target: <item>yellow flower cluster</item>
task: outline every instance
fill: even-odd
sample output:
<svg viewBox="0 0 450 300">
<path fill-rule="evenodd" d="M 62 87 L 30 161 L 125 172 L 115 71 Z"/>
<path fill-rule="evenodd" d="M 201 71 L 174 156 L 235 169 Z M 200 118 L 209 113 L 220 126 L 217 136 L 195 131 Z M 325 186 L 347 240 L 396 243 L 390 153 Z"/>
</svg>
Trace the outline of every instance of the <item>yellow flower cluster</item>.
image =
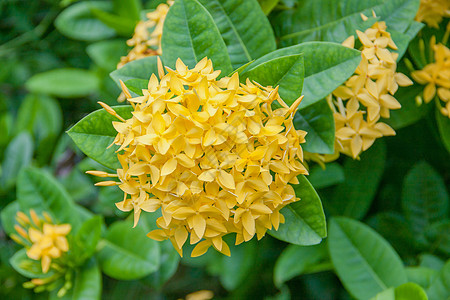
<svg viewBox="0 0 450 300">
<path fill-rule="evenodd" d="M 127 56 L 122 57 L 117 67 L 120 68 L 131 61 L 150 56 L 159 55 L 161 54 L 161 38 L 164 21 L 169 9 L 173 2 L 169 0 L 166 5 L 165 3 L 159 4 L 155 10 L 146 14 L 147 20 L 141 21 L 136 25 L 133 37 L 127 41 L 127 46 L 134 47 L 130 51 Z"/>
<path fill-rule="evenodd" d="M 439 28 L 439 24 L 444 17 L 450 17 L 450 0 L 421 0 L 420 3 L 419 9 L 416 15 L 415 20 L 419 22 L 424 22 L 430 27 Z"/>
<path fill-rule="evenodd" d="M 399 54 L 389 51 L 388 47 L 395 50 L 397 48 L 389 33 L 384 22 L 378 22 L 364 32 L 357 31 L 358 38 L 362 45 L 362 59 L 354 75 L 347 80 L 344 84 L 336 89 L 328 99 L 330 106 L 334 112 L 336 131 L 336 137 L 335 144 L 336 152 L 333 158 L 339 153 L 343 153 L 354 158 L 358 157 L 362 151 L 367 150 L 377 138 L 395 134 L 394 130 L 386 124 L 379 121 L 380 117 L 389 118 L 390 110 L 398 109 L 402 106 L 393 96 L 399 86 L 407 86 L 412 84 L 411 80 L 403 74 L 396 72 L 396 60 Z M 354 48 L 354 37 L 352 36 L 343 43 L 347 47 Z"/>
<path fill-rule="evenodd" d="M 444 102 L 444 107 L 441 107 L 441 114 L 450 118 L 450 49 L 442 44 L 435 44 L 435 40 L 434 37 L 431 41 L 431 47 L 434 51 L 435 62 L 429 64 L 422 70 L 415 71 L 411 74 L 414 80 L 420 84 L 426 85 L 423 94 L 424 101 L 428 103 L 437 95 L 440 100 Z M 441 106 L 439 100 L 437 105 Z"/>
<path fill-rule="evenodd" d="M 260 240 L 270 228 L 278 229 L 279 224 L 285 222 L 280 210 L 286 205 L 297 200 L 293 187 L 289 183 L 298 183 L 297 175 L 308 173 L 302 163 L 303 153 L 300 144 L 304 142 L 306 132 L 294 129 L 293 118 L 302 96 L 290 107 L 279 97 L 278 88 L 264 87 L 247 79 L 246 84 L 240 84 L 238 73 L 216 80 L 221 71 L 214 71 L 211 60 L 204 58 L 193 69 L 189 69 L 180 59 L 176 62 L 176 71 L 166 67 L 166 75 L 159 60 L 159 79 L 152 73 L 147 89 L 143 89 L 143 96 L 132 98 L 123 84 L 123 91 L 134 110 L 132 119 L 124 120 L 109 107 L 101 103 L 104 108 L 123 122 L 112 122 L 118 133 L 113 143 L 120 145 L 118 157 L 122 167 L 116 171 L 120 182 L 110 181 L 102 182 L 98 185 L 117 185 L 124 193 L 124 200 L 116 204 L 119 209 L 125 211 L 134 210 L 134 223 L 137 224 L 141 211 L 154 212 L 161 208 L 162 216 L 157 221 L 158 228 L 147 235 L 154 240 L 170 239 L 176 250 L 182 255 L 182 248 L 190 234 L 190 243 L 196 245 L 191 255 L 195 257 L 204 254 L 211 245 L 223 254 L 230 255 L 229 247 L 221 238 L 228 233 L 236 233 L 236 244 L 248 241 L 256 234 Z M 112 175 L 94 170 L 90 174 L 107 177 Z M 273 101 L 278 101 L 280 108 L 272 109 Z"/>
<path fill-rule="evenodd" d="M 71 230 L 71 226 L 68 224 L 54 225 L 51 218 L 46 212 L 43 213 L 44 219 L 39 218 L 34 210 L 30 210 L 30 218 L 24 213 L 19 211 L 16 216 L 16 220 L 20 225 L 16 224 L 15 229 L 18 235 L 12 233 L 11 238 L 17 242 L 23 245 L 27 248 L 27 256 L 34 260 L 41 260 L 42 273 L 47 273 L 50 268 L 52 259 L 59 259 L 63 254 L 69 250 L 69 245 L 66 236 Z"/>
</svg>

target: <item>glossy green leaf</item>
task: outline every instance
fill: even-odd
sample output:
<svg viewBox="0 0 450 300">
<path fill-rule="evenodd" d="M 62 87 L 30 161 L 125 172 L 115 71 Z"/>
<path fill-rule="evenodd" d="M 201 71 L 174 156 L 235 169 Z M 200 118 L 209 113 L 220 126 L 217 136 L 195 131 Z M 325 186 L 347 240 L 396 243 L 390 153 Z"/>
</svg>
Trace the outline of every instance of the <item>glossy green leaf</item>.
<svg viewBox="0 0 450 300">
<path fill-rule="evenodd" d="M 121 57 L 126 55 L 129 48 L 124 40 L 117 39 L 115 40 L 109 40 L 97 42 L 89 45 L 86 49 L 87 53 L 92 60 L 99 66 L 107 71 L 112 71 L 116 69 Z"/>
<path fill-rule="evenodd" d="M 345 161 L 344 166 L 345 180 L 342 184 L 338 185 L 332 196 L 326 199 L 325 209 L 335 215 L 341 215 L 359 219 L 363 218 L 367 212 L 374 198 L 384 171 L 386 156 L 386 148 L 382 141 L 378 141 L 370 148 L 367 151 L 363 152 L 359 161 L 349 158 Z"/>
<path fill-rule="evenodd" d="M 449 153 L 450 153 L 450 118 L 444 116 L 439 112 L 441 111 L 436 110 L 436 118 L 438 126 L 440 136 L 443 144 Z"/>
<path fill-rule="evenodd" d="M 285 218 L 285 223 L 280 225 L 277 231 L 273 229 L 268 232 L 269 234 L 278 239 L 297 245 L 312 245 L 320 243 L 322 239 L 327 236 L 325 216 L 324 215 L 322 205 L 319 197 L 314 189 L 305 176 L 298 176 L 299 184 L 293 186 L 297 195 L 301 200 L 290 204 L 282 209 L 281 212 Z"/>
<path fill-rule="evenodd" d="M 33 156 L 34 148 L 33 141 L 30 135 L 26 132 L 22 132 L 22 133 L 16 136 L 7 146 L 2 164 L 2 170 L 0 178 L 0 188 L 5 190 L 11 187 L 15 184 L 17 177 L 19 173 L 22 169 L 30 164 Z"/>
<path fill-rule="evenodd" d="M 334 154 L 335 130 L 335 125 L 333 113 L 326 100 L 321 100 L 305 108 L 301 109 L 295 114 L 294 123 L 296 129 L 300 129 L 307 132 L 306 143 L 302 145 L 303 150 L 313 153 L 330 154 Z"/>
<path fill-rule="evenodd" d="M 126 64 L 121 68 L 114 71 L 110 74 L 111 78 L 115 81 L 120 88 L 120 79 L 125 83 L 129 80 L 137 79 L 146 80 L 147 84 L 152 74 L 158 75 L 157 62 L 157 56 L 151 56 L 144 58 L 138 60 L 132 61 Z"/>
<path fill-rule="evenodd" d="M 420 241 L 423 239 L 423 232 L 428 226 L 435 222 L 448 218 L 449 206 L 449 196 L 446 190 L 446 186 L 443 180 L 437 172 L 427 163 L 422 161 L 415 164 L 405 177 L 403 185 L 402 196 L 402 205 L 405 216 L 415 234 L 417 240 Z"/>
<path fill-rule="evenodd" d="M 395 288 L 391 288 L 381 292 L 370 300 L 428 300 L 427 294 L 425 292 L 420 286 L 415 283 L 409 282 L 399 286 Z"/>
<path fill-rule="evenodd" d="M 42 271 L 42 269 L 40 261 L 29 259 L 26 253 L 26 249 L 22 248 L 13 255 L 9 260 L 9 262 L 14 269 L 15 270 L 22 275 L 28 278 L 45 278 L 54 275 L 54 271 L 49 269 L 49 272 L 44 274 Z"/>
<path fill-rule="evenodd" d="M 4 207 L 1 211 L 0 218 L 1 216 L 1 226 L 5 233 L 9 235 L 16 232 L 14 228 L 14 226 L 16 223 L 15 217 L 17 213 L 20 209 L 20 206 L 17 200 L 15 200 Z"/>
<path fill-rule="evenodd" d="M 258 0 L 259 3 L 263 11 L 266 15 L 270 15 L 269 14 L 276 6 L 279 2 L 279 0 Z"/>
<path fill-rule="evenodd" d="M 349 78 L 353 74 L 361 59 L 361 55 L 359 51 L 345 47 L 336 43 L 324 42 L 309 42 L 289 47 L 279 49 L 256 60 L 250 65 L 257 65 L 275 58 L 288 55 L 303 54 L 305 72 L 304 77 L 302 93 L 305 96 L 300 105 L 299 109 L 305 108 L 321 100 L 328 95 Z"/>
<path fill-rule="evenodd" d="M 250 61 L 259 57 L 276 49 L 276 44 L 274 35 L 270 24 L 258 4 L 256 0 L 198 0 L 211 15 L 227 47 L 231 62 L 234 69 L 239 67 Z"/>
<path fill-rule="evenodd" d="M 310 175 L 309 173 L 308 179 L 315 189 L 319 189 L 324 188 L 343 182 L 345 178 L 343 167 L 340 164 L 332 162 L 334 163 L 327 163 L 324 168 L 318 165 L 313 166 L 310 170 Z"/>
<path fill-rule="evenodd" d="M 439 272 L 431 283 L 429 287 L 426 291 L 430 300 L 435 300 L 448 299 L 450 296 L 450 260 L 447 260 L 444 266 Z"/>
<path fill-rule="evenodd" d="M 133 280 L 142 278 L 154 272 L 159 268 L 160 262 L 160 254 L 159 247 L 157 242 L 148 238 L 145 231 L 141 227 L 132 228 L 131 222 L 119 221 L 110 226 L 104 240 L 100 241 L 98 247 L 99 251 L 97 255 L 102 269 L 104 273 L 113 278 L 120 280 Z"/>
<path fill-rule="evenodd" d="M 84 299 L 93 299 L 91 300 L 101 299 L 102 289 L 102 276 L 98 262 L 93 258 L 91 258 L 80 268 L 76 271 L 74 285 L 73 290 L 69 290 L 69 295 L 73 300 Z"/>
<path fill-rule="evenodd" d="M 240 73 L 240 79 L 242 83 L 248 78 L 251 80 L 255 81 L 264 86 L 279 86 L 279 93 L 281 98 L 288 103 L 292 103 L 301 96 L 301 94 L 303 83 L 304 71 L 305 73 L 303 57 L 300 53 L 296 55 L 290 55 L 277 57 L 263 62 L 259 64 L 252 63 Z"/>
<path fill-rule="evenodd" d="M 17 183 L 17 197 L 22 211 L 27 212 L 32 209 L 39 213 L 45 211 L 50 214 L 54 221 L 58 223 L 68 223 L 72 225 L 72 230 L 76 230 L 76 228 L 80 222 L 80 217 L 78 213 L 74 213 L 76 208 L 74 203 L 67 192 L 63 187 L 54 177 L 44 170 L 31 167 L 28 167 L 20 172 Z"/>
<path fill-rule="evenodd" d="M 421 286 L 422 288 L 427 289 L 431 284 L 435 278 L 438 274 L 438 271 L 425 267 L 407 267 L 406 270 L 408 281 L 413 282 Z"/>
<path fill-rule="evenodd" d="M 93 8 L 107 11 L 112 9 L 111 3 L 102 1 L 82 1 L 74 4 L 68 7 L 62 12 L 59 15 L 55 21 L 56 28 L 63 34 L 73 39 L 87 41 L 95 41 L 109 38 L 115 35 L 115 31 L 94 17 L 93 13 L 91 11 Z"/>
<path fill-rule="evenodd" d="M 331 259 L 337 274 L 339 278 L 345 287 L 355 298 L 362 299 L 369 299 L 387 288 L 394 287 L 407 282 L 406 274 L 401 259 L 391 246 L 382 237 L 369 227 L 355 220 L 343 217 L 337 217 L 330 220 L 328 243 Z"/>
<path fill-rule="evenodd" d="M 212 17 L 206 9 L 196 0 L 177 0 L 170 9 L 165 19 L 161 43 L 162 47 L 163 59 L 167 66 L 174 68 L 177 59 L 179 58 L 188 66 L 192 68 L 204 57 L 211 59 L 215 70 L 221 70 L 223 75 L 228 74 L 232 71 L 232 67 L 230 59 L 228 55 L 227 48 Z"/>
<path fill-rule="evenodd" d="M 416 105 L 415 97 L 422 93 L 423 87 L 419 85 L 415 84 L 416 85 L 405 87 L 400 87 L 398 91 L 395 94 L 395 98 L 399 101 L 401 105 L 401 109 L 395 110 L 390 110 L 390 118 L 382 121 L 393 127 L 396 130 L 401 128 L 406 127 L 415 123 L 424 117 L 429 112 L 430 106 L 423 104 L 420 106 Z"/>
<path fill-rule="evenodd" d="M 112 121 L 116 121 L 118 120 L 103 109 L 100 109 L 90 114 L 81 120 L 70 129 L 67 133 L 73 140 L 78 147 L 88 156 L 106 167 L 113 169 L 117 169 L 120 165 L 117 159 L 117 155 L 115 152 L 118 148 L 118 146 L 114 145 L 107 149 L 108 146 L 113 142 L 117 132 L 112 125 Z M 127 105 L 128 106 L 118 106 L 112 108 L 125 119 L 131 118 L 132 107 Z"/>
<path fill-rule="evenodd" d="M 328 250 L 325 243 L 323 241 L 321 244 L 312 246 L 307 246 L 289 245 L 281 254 L 276 262 L 274 269 L 274 282 L 277 287 L 281 287 L 283 283 L 295 277 L 305 273 L 309 268 L 319 266 L 329 262 Z"/>
<path fill-rule="evenodd" d="M 65 68 L 56 69 L 34 75 L 25 84 L 27 89 L 32 92 L 45 94 L 63 98 L 83 97 L 94 92 L 99 88 L 100 82 L 98 77 L 93 73 L 89 71 L 81 69 Z"/>
<path fill-rule="evenodd" d="M 361 13 L 371 18 L 373 9 L 381 21 L 386 21 L 388 28 L 404 33 L 413 21 L 419 6 L 419 0 L 373 0 L 363 1 L 353 0 L 344 2 L 331 0 L 310 0 L 299 2 L 297 7 L 294 11 L 288 10 L 280 13 L 274 20 L 275 33 L 280 39 L 281 46 L 288 46 L 302 42 L 316 40 L 341 42 L 351 35 L 355 35 L 357 29 L 362 31 L 371 26 L 376 21 L 372 18 L 365 22 L 361 19 Z"/>
</svg>

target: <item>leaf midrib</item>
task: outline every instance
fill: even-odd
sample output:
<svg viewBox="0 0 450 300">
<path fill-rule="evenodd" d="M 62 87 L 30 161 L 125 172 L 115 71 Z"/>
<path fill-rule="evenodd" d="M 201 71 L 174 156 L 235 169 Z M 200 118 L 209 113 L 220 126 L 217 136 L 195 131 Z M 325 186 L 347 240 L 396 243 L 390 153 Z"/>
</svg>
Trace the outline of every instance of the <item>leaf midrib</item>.
<svg viewBox="0 0 450 300">
<path fill-rule="evenodd" d="M 244 43 L 241 37 L 233 23 L 229 17 L 225 9 L 222 4 L 217 0 L 213 0 L 218 3 L 219 6 L 222 10 L 230 26 L 235 34 L 236 37 L 239 43 L 244 51 L 246 58 L 247 56 L 248 61 L 251 61 L 252 59 L 252 58 L 249 53 L 247 48 Z"/>
<path fill-rule="evenodd" d="M 288 34 L 281 37 L 280 36 L 280 40 L 283 40 L 295 37 L 303 34 L 306 33 L 320 30 L 327 27 L 332 27 L 332 25 L 342 22 L 344 20 L 349 19 L 355 16 L 359 16 L 362 13 L 368 11 L 374 10 L 377 8 L 381 7 L 386 4 L 384 3 L 377 5 L 370 8 L 368 8 L 362 11 L 353 13 L 331 22 L 315 27 L 305 30 L 303 30 Z"/>
<path fill-rule="evenodd" d="M 387 287 L 385 283 L 379 277 L 372 267 L 353 242 L 347 235 L 345 231 L 341 228 L 340 224 L 336 222 L 337 225 L 339 229 L 342 232 L 346 239 L 351 245 L 355 251 L 361 258 L 362 262 L 366 269 L 368 269 L 370 274 L 372 275 L 375 280 L 375 281 L 382 289 L 383 290 L 387 289 Z"/>
</svg>

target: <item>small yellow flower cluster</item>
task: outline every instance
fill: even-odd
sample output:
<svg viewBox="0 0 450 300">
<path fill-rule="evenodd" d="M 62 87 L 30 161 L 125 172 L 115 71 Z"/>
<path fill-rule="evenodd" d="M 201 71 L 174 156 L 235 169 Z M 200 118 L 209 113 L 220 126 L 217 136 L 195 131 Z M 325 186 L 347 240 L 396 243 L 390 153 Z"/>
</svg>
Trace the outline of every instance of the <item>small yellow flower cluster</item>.
<svg viewBox="0 0 450 300">
<path fill-rule="evenodd" d="M 422 70 L 415 71 L 411 74 L 414 80 L 420 84 L 426 85 L 423 94 L 424 101 L 428 103 L 437 95 L 439 99 L 445 103 L 441 110 L 440 110 L 443 115 L 450 118 L 450 49 L 442 44 L 435 44 L 434 36 L 431 40 L 431 49 L 434 49 L 435 62 L 429 64 Z"/>
<path fill-rule="evenodd" d="M 340 152 L 357 159 L 361 152 L 367 150 L 377 138 L 395 134 L 394 130 L 386 124 L 379 121 L 380 117 L 389 118 L 391 110 L 401 108 L 400 103 L 392 96 L 397 90 L 399 86 L 407 86 L 412 84 L 411 80 L 403 74 L 396 72 L 396 60 L 399 54 L 388 51 L 388 47 L 395 50 L 397 48 L 390 35 L 386 30 L 385 22 L 378 22 L 364 32 L 356 30 L 359 40 L 362 44 L 362 59 L 354 75 L 347 80 L 344 84 L 336 89 L 328 99 L 330 106 L 334 112 L 336 131 L 336 137 L 335 146 L 337 154 Z M 352 36 L 343 43 L 347 47 L 354 48 L 354 37 Z M 364 109 L 359 108 L 362 104 Z"/>
<path fill-rule="evenodd" d="M 421 0 L 420 3 L 419 9 L 416 15 L 415 20 L 419 22 L 424 22 L 430 27 L 439 28 L 439 24 L 444 17 L 450 17 L 450 0 Z"/>
<path fill-rule="evenodd" d="M 66 236 L 71 230 L 71 226 L 68 224 L 54 225 L 51 218 L 46 212 L 43 213 L 44 219 L 39 218 L 34 210 L 30 210 L 30 218 L 24 213 L 19 211 L 16 216 L 16 220 L 20 225 L 16 224 L 15 229 L 18 235 L 12 233 L 11 238 L 20 244 L 24 245 L 27 250 L 27 256 L 34 260 L 41 260 L 42 272 L 47 273 L 50 268 L 52 259 L 59 259 L 63 254 L 69 250 L 69 245 Z"/>
<path fill-rule="evenodd" d="M 278 88 L 264 87 L 247 79 L 246 84 L 240 84 L 238 73 L 216 80 L 221 71 L 214 71 L 211 60 L 204 58 L 191 70 L 179 59 L 175 70 L 168 68 L 166 75 L 159 60 L 159 80 L 153 73 L 142 96 L 133 98 L 123 84 L 123 91 L 134 108 L 133 117 L 127 120 L 122 119 L 109 107 L 101 103 L 106 110 L 123 121 L 112 123 L 118 133 L 113 143 L 120 145 L 118 158 L 123 168 L 116 171 L 120 182 L 111 181 L 101 182 L 97 185 L 118 185 L 124 193 L 124 200 L 116 205 L 122 211 L 134 211 L 135 227 L 142 211 L 153 212 L 161 208 L 162 216 L 157 221 L 158 228 L 147 235 L 154 240 L 170 239 L 176 250 L 182 255 L 182 247 L 190 236 L 190 244 L 197 244 L 192 253 L 194 257 L 204 254 L 211 245 L 223 254 L 230 255 L 229 247 L 221 238 L 228 233 L 236 232 L 236 244 L 248 241 L 256 234 L 260 240 L 269 228 L 276 228 L 285 220 L 279 210 L 286 205 L 297 200 L 293 187 L 289 183 L 298 183 L 297 175 L 308 173 L 302 163 L 303 153 L 300 144 L 304 142 L 306 132 L 294 129 L 293 118 L 302 96 L 289 108 L 278 95 Z M 108 177 L 112 175 L 96 171 L 89 171 L 93 175 Z M 272 103 L 277 100 L 281 108 L 272 109 Z"/>
<path fill-rule="evenodd" d="M 130 51 L 127 56 L 122 57 L 117 67 L 117 68 L 121 68 L 127 63 L 131 61 L 150 56 L 159 55 L 161 54 L 161 38 L 164 21 L 169 9 L 173 2 L 169 0 L 166 4 L 162 3 L 153 11 L 146 14 L 147 20 L 141 21 L 136 25 L 133 37 L 127 41 L 127 46 L 134 47 Z"/>
</svg>

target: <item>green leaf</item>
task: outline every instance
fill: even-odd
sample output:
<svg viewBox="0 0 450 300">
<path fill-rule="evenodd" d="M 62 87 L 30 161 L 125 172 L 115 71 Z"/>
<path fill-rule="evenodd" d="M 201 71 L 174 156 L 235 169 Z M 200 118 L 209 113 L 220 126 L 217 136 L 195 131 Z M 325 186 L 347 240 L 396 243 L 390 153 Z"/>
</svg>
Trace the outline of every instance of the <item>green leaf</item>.
<svg viewBox="0 0 450 300">
<path fill-rule="evenodd" d="M 29 167 L 20 171 L 17 184 L 17 197 L 22 211 L 26 212 L 31 209 L 33 209 L 38 213 L 45 211 L 48 212 L 56 223 L 68 223 L 72 225 L 72 230 L 76 230 L 76 228 L 80 222 L 80 217 L 78 213 L 74 213 L 75 209 L 75 204 L 67 192 L 55 178 L 45 171 L 35 168 Z"/>
<path fill-rule="evenodd" d="M 162 47 L 163 59 L 167 66 L 174 68 L 177 59 L 179 58 L 188 66 L 192 68 L 204 57 L 211 59 L 215 70 L 221 70 L 223 75 L 231 73 L 232 67 L 230 59 L 228 55 L 227 48 L 213 19 L 206 9 L 196 0 L 177 0 L 170 9 L 165 19 L 161 43 Z"/>
<path fill-rule="evenodd" d="M 87 53 L 92 60 L 99 66 L 107 71 L 111 71 L 116 70 L 117 64 L 119 63 L 121 56 L 125 56 L 129 48 L 124 40 L 117 39 L 115 40 L 109 40 L 97 42 L 89 45 L 86 49 Z"/>
<path fill-rule="evenodd" d="M 436 109 L 436 118 L 438 126 L 440 136 L 443 144 L 449 153 L 450 153 L 450 118 L 446 117 L 441 114 L 439 110 Z"/>
<path fill-rule="evenodd" d="M 231 62 L 234 69 L 239 67 L 250 61 L 259 57 L 276 49 L 276 44 L 274 35 L 271 26 L 258 4 L 256 0 L 198 0 L 210 14 L 221 34 L 226 45 Z"/>
<path fill-rule="evenodd" d="M 418 9 L 420 0 L 372 0 L 364 1 L 352 0 L 343 2 L 331 0 L 309 0 L 299 2 L 295 11 L 287 10 L 278 14 L 274 21 L 275 34 L 279 37 L 281 46 L 288 46 L 302 42 L 315 40 L 330 41 L 341 43 L 351 35 L 355 35 L 357 29 L 363 31 L 374 23 L 374 17 L 365 22 L 361 19 L 361 14 L 371 17 L 373 9 L 381 21 L 386 21 L 388 28 L 404 33 L 410 25 L 414 18 Z"/>
<path fill-rule="evenodd" d="M 306 143 L 302 145 L 303 150 L 313 153 L 330 154 L 334 154 L 335 130 L 335 125 L 333 113 L 326 100 L 321 100 L 305 108 L 298 110 L 294 117 L 294 124 L 296 128 L 306 131 L 308 133 L 306 137 Z"/>
<path fill-rule="evenodd" d="M 394 212 L 380 212 L 374 216 L 369 219 L 367 223 L 386 239 L 393 247 L 402 257 L 414 256 L 416 253 L 416 248 L 414 244 L 414 236 L 409 226 L 409 225 L 401 214 Z M 396 230 L 392 230 L 393 227 Z"/>
<path fill-rule="evenodd" d="M 258 0 L 259 3 L 265 15 L 269 15 L 270 12 L 275 8 L 279 1 L 280 0 Z"/>
<path fill-rule="evenodd" d="M 392 127 L 397 130 L 398 129 L 406 127 L 415 123 L 427 115 L 429 111 L 430 106 L 423 104 L 419 107 L 416 103 L 415 98 L 422 93 L 423 87 L 419 85 L 415 84 L 412 86 L 404 87 L 400 87 L 398 91 L 395 94 L 395 98 L 399 101 L 401 105 L 401 109 L 395 110 L 390 110 L 390 119 L 384 119 L 383 121 Z"/>
<path fill-rule="evenodd" d="M 123 17 L 132 19 L 136 21 L 139 21 L 142 8 L 141 0 L 113 0 L 113 9 L 115 13 Z"/>
<path fill-rule="evenodd" d="M 47 163 L 53 152 L 54 144 L 62 129 L 62 112 L 58 102 L 53 98 L 43 95 L 28 94 L 25 98 L 23 103 L 19 108 L 15 129 L 15 133 L 26 130 L 33 135 L 37 150 L 37 158 L 40 163 Z"/>
<path fill-rule="evenodd" d="M 103 23 L 114 30 L 119 34 L 126 37 L 132 36 L 134 32 L 134 29 L 137 23 L 136 19 L 125 17 L 108 12 L 98 8 L 91 8 L 91 11 L 94 16 Z"/>
<path fill-rule="evenodd" d="M 110 226 L 104 240 L 101 240 L 98 247 L 98 258 L 102 269 L 105 274 L 113 278 L 120 280 L 133 280 L 142 278 L 158 270 L 160 263 L 160 254 L 158 242 L 150 239 L 146 236 L 146 232 L 141 227 L 132 228 L 131 222 L 119 221 Z"/>
<path fill-rule="evenodd" d="M 73 140 L 78 147 L 88 156 L 103 165 L 114 170 L 121 167 L 117 159 L 117 154 L 114 152 L 119 148 L 115 144 L 108 149 L 106 148 L 113 142 L 117 132 L 112 125 L 112 121 L 118 121 L 115 117 L 111 115 L 103 109 L 100 109 L 90 114 L 81 120 L 70 129 L 67 133 Z M 131 118 L 132 107 L 127 105 L 113 107 L 114 110 L 125 119 Z"/>
<path fill-rule="evenodd" d="M 436 300 L 447 299 L 450 295 L 450 260 L 447 260 L 444 266 L 439 273 L 434 279 L 429 287 L 426 291 L 430 300 Z"/>
<path fill-rule="evenodd" d="M 437 250 L 443 253 L 446 257 L 450 256 L 450 219 L 446 219 L 439 222 L 434 223 L 426 229 L 424 234 L 427 241 L 429 245 L 430 251 L 433 252 Z"/>
<path fill-rule="evenodd" d="M 381 292 L 370 300 L 428 300 L 427 294 L 425 292 L 420 286 L 415 283 L 409 282 L 396 287 L 388 289 Z"/>
<path fill-rule="evenodd" d="M 397 286 L 407 282 L 406 275 L 401 259 L 391 246 L 382 237 L 369 227 L 355 220 L 343 217 L 337 217 L 330 220 L 328 243 L 330 255 L 337 274 L 344 286 L 355 298 L 362 299 L 369 299 L 378 293 L 388 288 Z"/>
<path fill-rule="evenodd" d="M 158 243 L 160 250 L 160 265 L 157 271 L 151 274 L 144 279 L 144 281 L 156 289 L 160 289 L 175 273 L 177 271 L 180 260 L 180 256 L 173 246 L 169 239 Z M 157 219 L 162 216 L 161 209 L 153 213 L 147 213 L 141 214 L 139 222 L 136 226 L 142 228 L 145 232 L 149 232 L 153 230 L 159 229 L 156 223 Z"/>
<path fill-rule="evenodd" d="M 437 271 L 441 270 L 444 266 L 445 265 L 445 261 L 438 257 L 432 254 L 426 253 L 424 253 L 419 256 L 420 265 L 419 263 L 419 267 L 424 267 L 432 269 Z"/>
<path fill-rule="evenodd" d="M 429 165 L 423 161 L 415 164 L 406 176 L 403 184 L 402 197 L 402 205 L 405 216 L 411 227 L 414 233 L 416 238 L 419 242 L 424 239 L 423 234 L 426 228 L 433 223 L 444 219 L 448 217 L 449 203 L 449 196 L 446 190 L 446 186 L 440 175 Z"/>
<path fill-rule="evenodd" d="M 87 41 L 94 41 L 106 39 L 112 37 L 116 34 L 114 30 L 110 28 L 99 20 L 95 18 L 91 10 L 94 8 L 107 11 L 112 9 L 111 3 L 102 1 L 83 1 L 72 5 L 59 14 L 55 21 L 55 27 L 63 34 L 73 39 Z"/>
<path fill-rule="evenodd" d="M 73 290 L 68 290 L 72 300 L 85 299 L 101 299 L 102 289 L 102 275 L 99 266 L 97 262 L 94 258 L 91 258 L 79 269 L 76 272 Z"/>
<path fill-rule="evenodd" d="M 406 270 L 408 281 L 413 282 L 420 285 L 422 288 L 427 289 L 431 284 L 438 273 L 438 271 L 425 267 L 407 267 Z"/>
<path fill-rule="evenodd" d="M 145 277 L 145 282 L 150 284 L 153 288 L 159 289 L 176 273 L 180 260 L 180 256 L 173 247 L 170 241 L 166 240 L 167 241 L 159 242 L 160 252 L 160 265 L 157 271 L 151 274 L 146 278 Z"/>
<path fill-rule="evenodd" d="M 296 54 L 294 55 L 289 55 L 277 57 L 261 62 L 260 64 L 252 63 L 240 73 L 240 79 L 242 83 L 248 78 L 255 81 L 264 86 L 279 86 L 279 93 L 281 98 L 286 102 L 290 104 L 300 97 L 302 89 L 304 73 L 305 72 L 303 58 L 302 54 Z"/>
<path fill-rule="evenodd" d="M 339 44 L 327 42 L 309 42 L 293 46 L 276 50 L 256 60 L 250 65 L 258 65 L 271 59 L 283 56 L 299 54 L 303 54 L 305 72 L 304 77 L 302 93 L 305 96 L 301 104 L 299 109 L 305 108 L 323 99 L 349 78 L 353 74 L 361 59 L 361 55 L 359 51 L 345 47 Z"/>
<path fill-rule="evenodd" d="M 322 239 L 327 236 L 325 218 L 321 202 L 319 197 L 314 189 L 305 176 L 298 176 L 299 184 L 293 186 L 297 195 L 301 200 L 290 204 L 282 209 L 281 212 L 285 218 L 285 223 L 280 225 L 277 231 L 273 229 L 268 232 L 269 234 L 278 239 L 297 245 L 312 245 L 320 243 Z"/>
<path fill-rule="evenodd" d="M 9 235 L 13 234 L 11 233 L 16 233 L 14 226 L 16 223 L 15 217 L 17 213 L 20 209 L 20 206 L 17 200 L 15 200 L 4 207 L 1 211 L 1 221 L 2 229 Z"/>
<path fill-rule="evenodd" d="M 78 264 L 82 263 L 90 257 L 93 256 L 96 251 L 96 247 L 101 237 L 102 223 L 102 216 L 94 216 L 83 223 L 78 231 L 75 235 L 73 239 L 72 251 L 73 251 L 74 260 L 76 260 Z"/>
<path fill-rule="evenodd" d="M 110 74 L 110 76 L 120 88 L 120 79 L 125 83 L 129 80 L 136 79 L 146 80 L 147 84 L 152 74 L 158 75 L 157 60 L 157 56 L 151 56 L 144 58 L 138 60 L 132 61 L 126 64 L 121 68 L 114 71 Z"/>
<path fill-rule="evenodd" d="M 326 210 L 335 215 L 341 215 L 359 219 L 363 218 L 366 214 L 376 194 L 384 170 L 386 158 L 386 147 L 380 140 L 369 149 L 362 154 L 360 161 L 347 158 L 344 164 L 345 181 L 337 187 L 332 196 L 326 199 L 325 206 Z"/>
<path fill-rule="evenodd" d="M 30 164 L 33 156 L 34 145 L 31 136 L 27 132 L 23 132 L 16 136 L 8 145 L 5 152 L 4 157 L 2 164 L 2 171 L 0 179 L 0 188 L 5 190 L 13 186 L 16 182 L 17 177 L 19 173 L 22 169 Z"/>
<path fill-rule="evenodd" d="M 9 260 L 9 262 L 14 269 L 15 270 L 22 275 L 29 278 L 45 278 L 54 275 L 54 272 L 51 268 L 46 274 L 42 273 L 42 269 L 40 261 L 31 259 L 27 256 L 25 248 L 22 248 L 13 255 Z"/>
<path fill-rule="evenodd" d="M 93 73 L 87 70 L 70 68 L 62 68 L 60 69 L 56 69 L 34 75 L 25 83 L 27 89 L 32 92 L 45 94 L 63 98 L 73 98 L 82 97 L 90 94 L 99 89 L 100 82 L 98 77 Z"/>
<path fill-rule="evenodd" d="M 274 269 L 274 282 L 277 287 L 281 287 L 286 282 L 295 277 L 305 273 L 309 268 L 318 266 L 329 261 L 328 251 L 325 243 L 323 241 L 321 244 L 312 246 L 305 246 L 289 245 L 281 254 L 276 262 Z"/>
<path fill-rule="evenodd" d="M 235 290 L 245 282 L 245 280 L 249 275 L 254 267 L 255 260 L 257 255 L 257 250 L 255 242 L 247 242 L 236 246 L 230 243 L 228 243 L 230 247 L 231 255 L 230 257 L 222 255 L 220 257 L 220 269 L 219 278 L 221 283 L 226 290 L 230 291 Z"/>
<path fill-rule="evenodd" d="M 337 163 L 333 162 L 334 163 L 327 163 L 324 170 L 319 164 L 312 167 L 309 174 L 308 179 L 315 189 L 319 189 L 324 188 L 343 182 L 345 179 L 344 171 L 341 165 Z"/>
</svg>

